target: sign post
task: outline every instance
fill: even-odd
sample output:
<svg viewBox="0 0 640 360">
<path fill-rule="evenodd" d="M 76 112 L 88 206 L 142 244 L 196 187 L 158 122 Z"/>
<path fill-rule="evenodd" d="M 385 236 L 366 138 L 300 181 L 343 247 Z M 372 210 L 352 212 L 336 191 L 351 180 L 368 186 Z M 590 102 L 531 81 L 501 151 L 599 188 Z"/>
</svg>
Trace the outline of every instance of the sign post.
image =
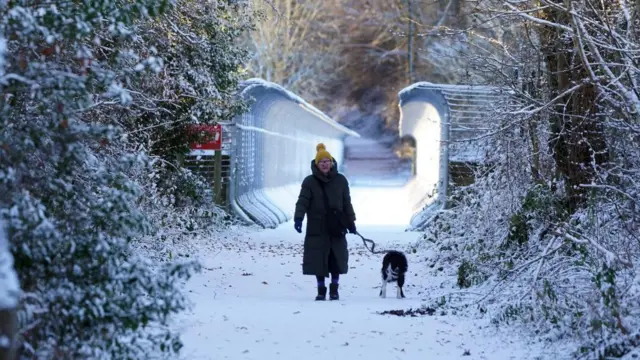
<svg viewBox="0 0 640 360">
<path fill-rule="evenodd" d="M 214 156 L 213 193 L 214 202 L 219 205 L 222 203 L 221 197 L 222 181 L 222 127 L 219 123 L 215 125 L 195 125 L 191 126 L 190 131 L 207 133 L 211 136 L 211 140 L 204 144 L 192 143 L 190 146 L 192 152 L 196 152 L 204 155 L 213 153 Z"/>
<path fill-rule="evenodd" d="M 215 150 L 214 161 L 215 165 L 214 172 L 214 202 L 219 205 L 223 204 L 221 198 L 222 182 L 222 155 L 220 150 Z"/>
</svg>

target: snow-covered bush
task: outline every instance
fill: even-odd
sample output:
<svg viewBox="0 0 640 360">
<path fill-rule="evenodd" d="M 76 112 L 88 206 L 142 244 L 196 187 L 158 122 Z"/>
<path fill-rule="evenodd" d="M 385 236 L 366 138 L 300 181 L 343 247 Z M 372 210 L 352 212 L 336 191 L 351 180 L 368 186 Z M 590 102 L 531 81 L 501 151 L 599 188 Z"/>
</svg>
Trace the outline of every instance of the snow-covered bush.
<svg viewBox="0 0 640 360">
<path fill-rule="evenodd" d="M 219 121 L 228 121 L 236 114 L 246 109 L 245 103 L 235 97 L 238 83 L 245 74 L 242 66 L 249 56 L 248 51 L 237 43 L 237 38 L 253 26 L 249 10 L 242 2 L 219 0 L 178 0 L 176 6 L 164 13 L 159 20 L 138 25 L 139 34 L 131 38 L 128 45 L 138 53 L 145 54 L 154 58 L 157 54 L 161 54 L 163 66 L 160 72 L 138 74 L 138 81 L 130 84 L 133 102 L 127 107 L 120 110 L 118 123 L 126 129 L 128 139 L 137 146 L 141 146 L 152 155 L 161 157 L 165 160 L 175 162 L 176 155 L 186 153 L 188 144 L 195 137 L 187 132 L 187 126 L 191 124 L 214 124 Z M 116 56 L 119 51 L 96 49 L 104 52 L 104 56 Z"/>
<path fill-rule="evenodd" d="M 99 109 L 92 112 L 93 118 L 108 123 L 117 114 L 119 124 L 124 128 L 129 146 L 128 151 L 146 150 L 153 159 L 153 171 L 135 175 L 144 190 L 140 204 L 152 222 L 153 236 L 143 237 L 138 245 L 145 250 L 151 250 L 153 258 L 169 260 L 177 250 L 173 246 L 190 247 L 189 240 L 197 236 L 208 236 L 207 231 L 215 229 L 218 233 L 226 228 L 233 220 L 212 202 L 210 185 L 201 177 L 179 166 L 180 158 L 188 150 L 187 145 L 198 137 L 188 133 L 188 126 L 197 123 L 213 124 L 219 121 L 227 121 L 247 107 L 235 94 L 239 82 L 245 74 L 242 66 L 249 57 L 247 50 L 238 43 L 237 38 L 253 26 L 250 9 L 242 2 L 228 1 L 178 0 L 175 6 L 168 9 L 157 21 L 140 23 L 137 27 L 137 35 L 129 38 L 126 44 L 140 54 L 146 54 L 162 63 L 162 71 L 136 73 L 136 80 L 130 83 L 132 102 L 128 107 L 111 106 L 106 112 Z M 114 50 L 96 49 L 108 56 L 114 56 Z M 130 61 L 130 67 L 140 66 Z M 156 58 L 159 53 L 163 58 Z"/>
<path fill-rule="evenodd" d="M 13 359 L 14 353 L 16 330 L 16 311 L 18 304 L 20 288 L 16 273 L 13 266 L 14 262 L 9 247 L 9 242 L 5 227 L 5 223 L 0 217 L 0 359 Z M 5 57 L 7 56 L 6 41 L 3 31 L 0 31 L 0 80 L 5 76 Z M 4 3 L 0 3 L 0 11 L 5 6 Z"/>
<path fill-rule="evenodd" d="M 18 305 L 20 290 L 17 276 L 13 267 L 13 257 L 9 250 L 7 234 L 5 228 L 4 222 L 0 220 L 0 359 L 12 359 L 15 353 L 16 323 L 16 310 Z"/>
<path fill-rule="evenodd" d="M 140 177 L 140 183 L 145 193 L 140 199 L 140 206 L 151 221 L 152 234 L 135 240 L 135 247 L 144 251 L 147 256 L 160 261 L 170 261 L 181 253 L 187 254 L 193 253 L 201 243 L 192 240 L 199 237 L 208 237 L 213 238 L 213 234 L 219 234 L 230 229 L 230 226 L 236 224 L 235 218 L 213 203 L 211 185 L 205 182 L 203 178 L 184 168 L 168 170 L 163 167 L 172 165 L 166 163 L 162 165 L 155 165 L 145 178 Z"/>
<path fill-rule="evenodd" d="M 29 1 L 0 2 L 0 38 L 5 38 L 9 56 L 0 77 L 0 216 L 8 222 L 10 246 L 23 293 L 19 309 L 21 357 L 44 359 L 108 359 L 174 357 L 181 346 L 179 335 L 167 328 L 168 317 L 187 306 L 181 283 L 200 267 L 195 261 L 153 263 L 139 246 L 142 239 L 155 242 L 177 233 L 185 242 L 190 230 L 223 223 L 224 214 L 200 195 L 206 185 L 192 174 L 177 167 L 176 157 L 187 148 L 186 124 L 200 122 L 209 123 L 228 118 L 243 106 L 231 98 L 241 71 L 244 52 L 232 43 L 249 21 L 238 4 L 229 1 L 163 0 L 111 1 L 89 0 L 81 2 L 34 3 Z"/>
<path fill-rule="evenodd" d="M 496 85 L 509 87 L 514 93 L 509 104 L 496 110 L 489 118 L 495 120 L 486 165 L 476 168 L 475 184 L 452 189 L 450 209 L 439 214 L 426 230 L 425 238 L 438 244 L 437 264 L 456 264 L 450 272 L 457 275 L 457 286 L 467 292 L 464 305 L 479 305 L 483 312 L 488 311 L 497 324 L 518 321 L 548 339 L 572 338 L 582 344 L 576 355 L 586 357 L 620 356 L 640 346 L 637 330 L 640 325 L 639 283 L 635 269 L 640 265 L 640 217 L 637 209 L 640 201 L 640 131 L 638 127 L 639 61 L 632 54 L 640 50 L 637 34 L 637 21 L 630 17 L 625 5 L 599 4 L 593 7 L 584 2 L 574 2 L 569 13 L 562 3 L 546 0 L 541 5 L 551 10 L 542 10 L 534 15 L 525 9 L 540 8 L 540 3 L 507 4 L 511 23 L 520 21 L 520 38 L 529 39 L 510 49 L 498 44 L 514 62 L 497 64 L 490 58 L 475 58 L 476 63 L 495 72 Z M 616 24 L 617 30 L 601 25 L 604 18 Z"/>
</svg>

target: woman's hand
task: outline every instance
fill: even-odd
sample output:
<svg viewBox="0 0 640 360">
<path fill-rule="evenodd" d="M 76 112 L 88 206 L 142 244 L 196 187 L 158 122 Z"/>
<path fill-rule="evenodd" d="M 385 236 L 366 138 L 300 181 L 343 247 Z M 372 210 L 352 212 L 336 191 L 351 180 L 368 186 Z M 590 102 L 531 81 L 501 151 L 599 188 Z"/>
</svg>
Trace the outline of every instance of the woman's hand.
<svg viewBox="0 0 640 360">
<path fill-rule="evenodd" d="M 358 233 L 357 232 L 355 222 L 351 222 L 348 226 L 347 228 L 349 232 L 349 233 L 354 234 Z"/>
<path fill-rule="evenodd" d="M 294 219 L 294 229 L 299 233 L 303 232 L 302 231 L 302 219 Z"/>
</svg>

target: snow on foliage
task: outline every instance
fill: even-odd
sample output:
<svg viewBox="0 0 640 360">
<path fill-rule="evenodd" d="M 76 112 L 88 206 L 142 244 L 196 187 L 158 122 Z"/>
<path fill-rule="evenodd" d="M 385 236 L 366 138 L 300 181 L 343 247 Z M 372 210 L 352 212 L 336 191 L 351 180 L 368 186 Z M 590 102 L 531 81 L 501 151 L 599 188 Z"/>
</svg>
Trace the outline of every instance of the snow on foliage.
<svg viewBox="0 0 640 360">
<path fill-rule="evenodd" d="M 8 241 L 4 224 L 0 220 L 0 310 L 13 309 L 17 307 L 18 303 L 20 288 L 17 276 L 13 268 L 13 257 L 9 250 Z"/>
<path fill-rule="evenodd" d="M 175 260 L 171 251 L 172 244 L 210 233 L 210 229 L 231 221 L 226 214 L 201 195 L 208 186 L 202 178 L 178 166 L 190 138 L 185 127 L 190 123 L 211 123 L 229 118 L 245 106 L 232 98 L 247 52 L 234 42 L 251 24 L 243 6 L 225 1 L 167 0 L 113 1 L 90 0 L 82 2 L 63 2 L 36 4 L 29 1 L 0 2 L 0 40 L 0 47 L 9 53 L 0 76 L 0 214 L 8 223 L 9 243 L 22 290 L 19 306 L 20 356 L 32 358 L 112 359 L 174 357 L 181 347 L 179 335 L 168 328 L 169 317 L 188 306 L 181 285 L 200 265 L 194 261 Z M 0 252 L 1 274 L 5 274 L 6 257 Z"/>
<path fill-rule="evenodd" d="M 632 221 L 620 196 L 599 197 L 595 193 L 588 203 L 572 212 L 567 211 L 568 201 L 561 181 L 547 180 L 533 181 L 530 149 L 517 131 L 503 133 L 493 141 L 490 165 L 476 169 L 476 183 L 452 190 L 450 207 L 438 215 L 425 231 L 424 240 L 435 243 L 439 251 L 431 259 L 431 265 L 435 270 L 453 263 L 457 265 L 452 271 L 462 292 L 447 299 L 456 307 L 471 307 L 490 314 L 496 323 L 524 322 L 549 341 L 576 337 L 593 348 L 601 340 L 622 341 L 631 329 L 637 328 L 640 310 L 635 301 L 639 290 L 633 268 L 637 265 L 637 224 Z M 549 169 L 553 169 L 553 161 L 543 153 L 539 162 Z M 542 125 L 537 134 L 544 134 Z"/>
<path fill-rule="evenodd" d="M 13 266 L 13 258 L 9 250 L 7 235 L 4 222 L 0 218 L 0 309 L 12 309 L 17 306 L 19 290 L 19 284 Z M 7 56 L 6 41 L 3 33 L 0 33 L 0 79 L 2 79 L 5 73 L 5 56 Z M 5 172 L 0 169 L 0 174 Z M 0 5 L 1 10 L 3 5 Z"/>
<path fill-rule="evenodd" d="M 251 78 L 243 81 L 243 93 L 248 92 L 255 87 L 259 87 L 275 89 L 288 98 L 304 107 L 304 108 L 332 126 L 347 134 L 348 136 L 361 137 L 358 133 L 342 125 L 297 95 L 283 87 L 275 83 L 266 81 L 259 78 Z"/>
<path fill-rule="evenodd" d="M 487 164 L 475 166 L 475 182 L 467 186 L 453 186 L 448 209 L 442 211 L 426 230 L 424 240 L 436 244 L 439 251 L 431 256 L 431 267 L 441 269 L 452 263 L 459 291 L 439 299 L 440 304 L 468 309 L 492 316 L 496 324 L 521 323 L 544 339 L 570 341 L 580 344 L 575 355 L 579 358 L 621 357 L 639 349 L 640 291 L 636 269 L 640 264 L 640 217 L 637 210 L 640 199 L 640 130 L 638 126 L 639 62 L 635 54 L 639 49 L 637 19 L 631 16 L 628 4 L 576 2 L 567 10 L 561 2 L 544 0 L 540 2 L 499 3 L 512 11 L 504 21 L 520 23 L 518 38 L 531 39 L 511 48 L 504 48 L 507 58 L 504 67 L 495 67 L 491 58 L 476 57 L 473 61 L 481 68 L 493 70 L 496 85 L 510 87 L 513 91 L 511 105 L 494 110 Z"/>
</svg>

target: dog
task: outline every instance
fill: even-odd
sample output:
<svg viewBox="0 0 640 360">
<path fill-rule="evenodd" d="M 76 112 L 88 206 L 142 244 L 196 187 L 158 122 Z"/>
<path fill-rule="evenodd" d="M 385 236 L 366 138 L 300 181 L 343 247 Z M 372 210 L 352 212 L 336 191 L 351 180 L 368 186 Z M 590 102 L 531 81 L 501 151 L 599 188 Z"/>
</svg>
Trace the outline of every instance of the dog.
<svg viewBox="0 0 640 360">
<path fill-rule="evenodd" d="M 405 254 L 399 251 L 391 250 L 383 258 L 381 271 L 382 279 L 382 283 L 379 296 L 382 298 L 386 298 L 386 287 L 388 283 L 396 282 L 397 288 L 397 299 L 406 298 L 402 289 L 405 282 L 405 275 L 408 269 L 408 262 Z"/>
</svg>

